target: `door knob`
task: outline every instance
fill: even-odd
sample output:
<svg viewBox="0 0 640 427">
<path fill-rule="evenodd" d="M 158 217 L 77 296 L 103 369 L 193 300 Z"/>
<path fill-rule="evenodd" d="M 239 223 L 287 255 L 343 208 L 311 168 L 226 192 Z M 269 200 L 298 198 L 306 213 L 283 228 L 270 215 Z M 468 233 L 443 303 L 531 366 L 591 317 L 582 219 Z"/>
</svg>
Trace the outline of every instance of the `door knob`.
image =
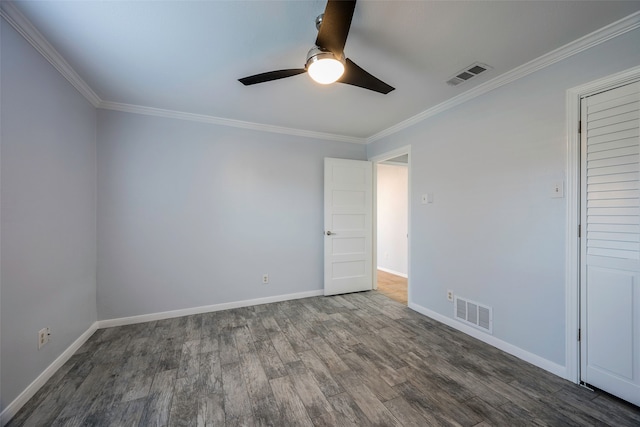
<svg viewBox="0 0 640 427">
<path fill-rule="evenodd" d="M 337 233 L 330 232 L 332 231 L 327 231 L 326 234 L 328 236 L 334 235 Z"/>
</svg>

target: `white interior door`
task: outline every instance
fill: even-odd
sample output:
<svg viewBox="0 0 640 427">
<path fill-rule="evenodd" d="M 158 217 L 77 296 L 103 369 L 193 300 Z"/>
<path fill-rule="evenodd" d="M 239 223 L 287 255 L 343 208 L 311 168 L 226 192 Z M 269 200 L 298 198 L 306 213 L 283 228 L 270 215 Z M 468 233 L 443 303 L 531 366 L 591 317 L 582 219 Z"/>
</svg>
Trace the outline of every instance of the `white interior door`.
<svg viewBox="0 0 640 427">
<path fill-rule="evenodd" d="M 581 380 L 640 406 L 640 137 L 640 82 L 638 82 L 584 98 L 581 105 L 582 123 L 581 151 L 582 165 L 582 228 L 586 230 L 581 241 Z"/>
<path fill-rule="evenodd" d="M 371 162 L 342 159 L 325 158 L 324 191 L 324 249 L 325 253 L 324 268 L 324 295 L 330 295 L 371 290 L 373 285 L 372 276 L 372 195 L 373 191 Z"/>
</svg>

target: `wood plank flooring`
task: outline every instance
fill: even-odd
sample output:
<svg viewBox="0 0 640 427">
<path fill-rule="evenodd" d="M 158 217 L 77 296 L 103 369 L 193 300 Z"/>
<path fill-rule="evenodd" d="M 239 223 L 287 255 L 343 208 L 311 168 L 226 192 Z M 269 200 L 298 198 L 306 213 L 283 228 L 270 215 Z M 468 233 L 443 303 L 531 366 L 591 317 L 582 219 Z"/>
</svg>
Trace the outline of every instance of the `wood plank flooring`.
<svg viewBox="0 0 640 427">
<path fill-rule="evenodd" d="M 404 305 L 407 305 L 408 297 L 408 281 L 406 278 L 380 270 L 377 270 L 377 291 L 394 300 Z"/>
<path fill-rule="evenodd" d="M 377 291 L 329 297 L 317 297 L 98 330 L 18 413 L 9 426 L 406 426 L 590 426 L 640 426 L 640 409 L 603 393 L 588 391 L 450 328 L 414 312 Z"/>
</svg>

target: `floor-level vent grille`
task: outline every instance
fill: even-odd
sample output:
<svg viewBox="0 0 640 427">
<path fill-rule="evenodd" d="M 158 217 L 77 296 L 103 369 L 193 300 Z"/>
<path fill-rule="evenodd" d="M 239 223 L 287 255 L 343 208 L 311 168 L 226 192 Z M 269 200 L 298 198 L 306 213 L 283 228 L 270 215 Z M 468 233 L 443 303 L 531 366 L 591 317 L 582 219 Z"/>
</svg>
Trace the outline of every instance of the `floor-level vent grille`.
<svg viewBox="0 0 640 427">
<path fill-rule="evenodd" d="M 451 86 L 456 86 L 492 68 L 486 64 L 478 63 L 474 63 L 457 73 L 449 79 L 446 83 Z"/>
<path fill-rule="evenodd" d="M 492 308 L 472 301 L 460 298 L 456 296 L 454 302 L 454 315 L 457 320 L 492 334 L 493 319 Z"/>
</svg>

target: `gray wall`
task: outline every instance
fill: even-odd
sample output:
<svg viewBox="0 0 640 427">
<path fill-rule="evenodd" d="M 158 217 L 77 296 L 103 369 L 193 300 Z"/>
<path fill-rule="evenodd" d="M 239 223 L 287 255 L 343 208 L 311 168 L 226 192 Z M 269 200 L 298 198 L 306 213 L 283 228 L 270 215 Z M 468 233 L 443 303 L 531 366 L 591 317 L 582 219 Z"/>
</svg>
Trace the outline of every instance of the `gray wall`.
<svg viewBox="0 0 640 427">
<path fill-rule="evenodd" d="M 565 267 L 566 199 L 551 199 L 553 181 L 566 179 L 565 95 L 567 89 L 640 64 L 640 30 L 635 30 L 500 88 L 368 146 L 368 156 L 374 156 L 400 146 L 411 145 L 411 187 L 412 191 L 410 267 L 411 299 L 415 304 L 444 316 L 453 318 L 453 304 L 446 300 L 446 289 L 494 308 L 494 336 L 561 366 L 565 366 Z M 434 204 L 420 204 L 420 194 L 434 193 Z"/>
<path fill-rule="evenodd" d="M 1 153 L 0 176 L 1 236 L 1 319 L 1 411 L 19 395 L 34 379 L 96 321 L 96 122 L 95 109 L 38 53 L 4 21 L 0 18 L 1 34 Z M 44 327 L 51 327 L 51 342 L 37 351 L 37 331 Z"/>
<path fill-rule="evenodd" d="M 377 226 L 377 267 L 392 273 L 401 274 L 406 278 L 408 271 L 408 165 L 388 164 L 377 164 L 376 190 L 377 194 L 376 202 L 377 206 L 376 222 Z"/>
<path fill-rule="evenodd" d="M 365 146 L 325 141 L 111 111 L 98 111 L 98 315 L 100 319 L 109 319 L 317 290 L 323 288 L 323 157 L 362 159 L 366 157 Z M 269 273 L 270 284 L 262 284 L 262 273 Z"/>
<path fill-rule="evenodd" d="M 322 289 L 322 158 L 327 157 L 365 159 L 365 147 L 110 111 L 97 112 L 61 76 L 10 27 L 2 21 L 0 217 L 1 238 L 1 411 L 96 320 L 138 315 Z M 369 157 L 409 143 L 412 147 L 411 301 L 427 309 L 451 318 L 452 306 L 446 299 L 446 290 L 494 307 L 494 336 L 559 365 L 564 365 L 565 216 L 567 200 L 550 198 L 552 183 L 565 178 L 565 90 L 640 63 L 640 30 L 636 30 L 529 76 L 368 146 Z M 52 328 L 52 342 L 38 352 L 35 332 L 46 325 Z M 419 203 L 420 194 L 433 193 L 436 201 L 428 206 Z M 261 284 L 262 273 L 270 274 L 271 284 Z"/>
</svg>

